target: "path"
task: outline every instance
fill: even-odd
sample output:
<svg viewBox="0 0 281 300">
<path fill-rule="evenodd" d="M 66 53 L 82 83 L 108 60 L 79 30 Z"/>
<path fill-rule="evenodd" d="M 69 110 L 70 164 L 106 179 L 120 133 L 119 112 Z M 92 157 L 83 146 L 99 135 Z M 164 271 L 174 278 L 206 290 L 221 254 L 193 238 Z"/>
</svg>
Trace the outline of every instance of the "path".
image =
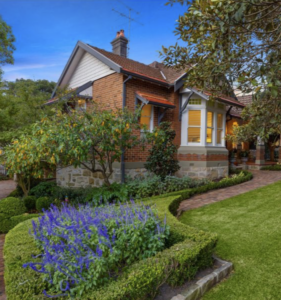
<svg viewBox="0 0 281 300">
<path fill-rule="evenodd" d="M 0 199 L 6 198 L 12 191 L 16 189 L 16 183 L 12 180 L 2 180 L 4 181 L 0 181 Z"/>
<path fill-rule="evenodd" d="M 178 210 L 178 214 L 180 214 L 184 211 L 201 207 L 210 204 L 221 201 L 234 196 L 242 194 L 247 192 L 276 182 L 281 180 L 281 172 L 275 171 L 251 171 L 255 177 L 251 180 L 241 184 L 221 189 L 210 191 L 206 193 L 202 194 L 196 195 L 182 202 L 181 203 Z"/>
</svg>

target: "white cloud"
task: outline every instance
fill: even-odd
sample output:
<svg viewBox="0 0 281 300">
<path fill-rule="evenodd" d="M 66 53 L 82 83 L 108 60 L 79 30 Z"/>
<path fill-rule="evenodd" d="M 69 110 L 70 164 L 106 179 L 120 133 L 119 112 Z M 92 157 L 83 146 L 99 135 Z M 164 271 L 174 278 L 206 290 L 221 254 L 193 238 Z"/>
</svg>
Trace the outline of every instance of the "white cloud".
<svg viewBox="0 0 281 300">
<path fill-rule="evenodd" d="M 11 66 L 7 66 L 4 68 L 3 69 L 5 73 L 9 72 L 13 72 L 17 71 L 33 69 L 40 69 L 52 67 L 58 66 L 55 64 L 48 64 L 50 65 L 42 64 L 29 64 L 31 65 L 27 65 Z"/>
</svg>

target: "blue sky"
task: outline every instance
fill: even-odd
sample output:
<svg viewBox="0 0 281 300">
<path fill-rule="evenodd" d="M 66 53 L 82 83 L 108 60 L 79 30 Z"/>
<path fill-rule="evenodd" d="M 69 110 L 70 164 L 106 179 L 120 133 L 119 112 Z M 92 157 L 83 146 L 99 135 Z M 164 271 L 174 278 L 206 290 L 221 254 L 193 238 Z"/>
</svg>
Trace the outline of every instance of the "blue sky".
<svg viewBox="0 0 281 300">
<path fill-rule="evenodd" d="M 126 5 L 131 7 L 140 14 L 133 11 L 131 16 L 144 25 L 135 22 L 131 22 L 130 52 L 129 57 L 144 63 L 150 63 L 155 60 L 160 60 L 158 52 L 162 45 L 168 46 L 173 44 L 178 40 L 173 33 L 178 16 L 184 13 L 186 7 L 179 4 L 172 6 L 165 6 L 166 0 L 37 0 L 0 0 L 0 13 L 4 21 L 11 26 L 16 39 L 14 56 L 15 60 L 14 65 L 3 65 L 4 79 L 13 81 L 17 78 L 29 78 L 34 80 L 45 79 L 57 81 L 77 41 L 79 40 L 104 49 L 111 51 L 111 41 L 115 38 L 117 30 L 124 29 L 127 36 L 128 34 L 129 23 L 127 19 L 111 10 L 115 9 L 124 14 L 129 14 Z"/>
</svg>

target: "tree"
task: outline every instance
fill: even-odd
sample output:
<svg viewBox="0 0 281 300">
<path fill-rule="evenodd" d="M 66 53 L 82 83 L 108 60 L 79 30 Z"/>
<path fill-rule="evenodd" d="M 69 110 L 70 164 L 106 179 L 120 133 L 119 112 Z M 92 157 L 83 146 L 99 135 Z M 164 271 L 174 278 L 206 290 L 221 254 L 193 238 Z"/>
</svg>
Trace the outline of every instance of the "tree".
<svg viewBox="0 0 281 300">
<path fill-rule="evenodd" d="M 252 104 L 243 109 L 241 116 L 244 121 L 242 125 L 233 127 L 233 135 L 227 135 L 227 139 L 232 141 L 238 143 L 249 141 L 256 141 L 260 139 L 267 143 L 270 150 L 271 160 L 274 161 L 274 151 L 276 143 L 279 140 L 281 132 L 281 101 L 273 101 L 271 93 L 267 92 L 260 93 L 255 94 Z"/>
<path fill-rule="evenodd" d="M 21 188 L 25 196 L 27 196 L 30 190 L 31 186 L 31 182 L 32 178 L 43 178 L 46 169 L 51 170 L 55 170 L 56 166 L 52 156 L 49 156 L 48 149 L 41 141 L 41 137 L 42 133 L 35 128 L 33 128 L 32 135 L 22 136 L 18 139 L 14 140 L 12 143 L 5 147 L 4 154 L 2 158 L 2 162 L 5 166 L 8 172 L 7 174 L 12 176 L 16 173 L 18 184 Z"/>
<path fill-rule="evenodd" d="M 281 9 L 281 0 L 196 0 L 192 1 L 182 0 L 170 0 L 168 4 L 180 3 L 187 6 L 187 11 L 178 18 L 175 33 L 187 46 L 174 45 L 167 48 L 163 47 L 161 54 L 166 65 L 188 70 L 186 80 L 189 86 L 195 86 L 201 89 L 207 89 L 215 94 L 222 92 L 228 94 L 230 89 L 229 85 L 237 84 L 237 88 L 244 92 L 258 91 L 267 89 L 275 98 L 280 92 L 281 78 L 275 76 L 281 69 L 281 23 L 280 19 Z"/>
<path fill-rule="evenodd" d="M 172 175 L 180 169 L 179 164 L 176 158 L 177 146 L 173 143 L 175 138 L 176 134 L 175 130 L 171 129 L 171 123 L 167 122 L 162 122 L 159 127 L 155 128 L 152 133 L 147 132 L 147 140 L 151 145 L 151 149 L 149 149 L 149 155 L 145 164 L 146 169 L 160 176 L 163 180 L 167 175 Z"/>
<path fill-rule="evenodd" d="M 139 130 L 140 128 L 138 119 L 139 113 L 134 114 L 126 110 L 106 110 L 98 106 L 93 104 L 92 109 L 88 112 L 72 110 L 67 106 L 67 113 L 60 111 L 54 116 L 50 118 L 46 117 L 33 125 L 31 134 L 27 136 L 23 136 L 5 148 L 5 163 L 9 174 L 16 174 L 20 176 L 24 191 L 28 191 L 28 187 L 31 176 L 37 178 L 43 176 L 44 169 L 48 164 L 52 167 L 65 166 L 73 165 L 75 167 L 83 166 L 93 173 L 101 173 L 104 179 L 106 185 L 110 185 L 110 179 L 113 172 L 113 163 L 121 159 L 122 150 L 127 150 L 139 144 Z"/>
<path fill-rule="evenodd" d="M 15 42 L 15 38 L 13 34 L 12 33 L 11 27 L 6 24 L 0 16 L 0 65 L 9 64 L 13 64 L 14 60 L 13 57 L 13 53 L 15 49 L 14 42 Z"/>
<path fill-rule="evenodd" d="M 50 108 L 47 106 L 42 106 L 50 97 L 55 84 L 54 82 L 50 82 L 46 80 L 36 80 L 38 81 L 20 79 L 13 82 L 4 82 L 2 86 L 0 97 L 0 146 L 4 146 L 10 143 L 14 139 L 19 138 L 23 133 L 28 134 L 31 130 L 31 125 L 42 118 L 42 115 L 51 114 Z"/>
</svg>

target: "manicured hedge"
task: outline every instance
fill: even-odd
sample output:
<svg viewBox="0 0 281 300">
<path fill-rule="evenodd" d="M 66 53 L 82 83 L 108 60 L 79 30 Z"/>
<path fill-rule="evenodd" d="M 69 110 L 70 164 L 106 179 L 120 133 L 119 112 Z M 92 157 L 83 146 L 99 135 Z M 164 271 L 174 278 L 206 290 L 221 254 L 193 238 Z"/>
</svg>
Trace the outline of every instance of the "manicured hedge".
<svg viewBox="0 0 281 300">
<path fill-rule="evenodd" d="M 274 165 L 263 167 L 262 166 L 261 170 L 265 170 L 276 171 L 281 171 L 281 165 L 280 165 L 276 164 L 278 165 Z"/>
<path fill-rule="evenodd" d="M 116 280 L 98 290 L 94 291 L 90 290 L 80 298 L 86 300 L 136 300 L 153 299 L 158 288 L 162 283 L 167 282 L 173 286 L 181 285 L 185 281 L 194 277 L 198 270 L 208 267 L 212 264 L 212 256 L 217 240 L 216 234 L 208 233 L 186 225 L 179 222 L 175 216 L 180 202 L 190 197 L 196 193 L 203 193 L 209 190 L 221 188 L 244 182 L 252 178 L 252 174 L 244 170 L 241 175 L 218 182 L 209 184 L 198 188 L 185 190 L 144 200 L 148 203 L 157 207 L 160 219 L 167 218 L 167 223 L 171 226 L 170 248 L 167 249 L 148 259 L 143 260 L 132 265 Z M 32 255 L 40 254 L 33 239 L 28 233 L 31 226 L 31 219 L 18 225 L 7 234 L 4 250 L 5 260 L 5 275 L 6 291 L 9 300 L 17 300 L 26 299 L 30 300 L 44 299 L 42 292 L 46 287 L 37 272 L 33 271 L 29 268 L 23 270 L 22 265 L 30 261 Z M 68 299 L 66 297 L 58 299 Z"/>
<path fill-rule="evenodd" d="M 18 198 L 8 197 L 9 198 L 2 199 L 0 202 L 0 233 L 6 233 L 16 225 L 19 223 L 31 218 L 32 218 L 38 215 L 25 214 L 26 210 L 23 200 L 22 200 Z"/>
<path fill-rule="evenodd" d="M 169 211 L 169 206 L 180 197 L 174 195 L 173 197 L 163 198 L 153 200 L 150 204 L 154 204 L 158 207 L 159 216 L 164 219 L 167 214 L 167 222 L 171 227 L 171 237 L 170 241 L 171 247 L 159 253 L 154 257 L 136 263 L 129 267 L 126 272 L 115 281 L 97 291 L 90 291 L 83 295 L 83 299 L 106 300 L 152 299 L 158 287 L 161 283 L 166 281 L 173 285 L 180 285 L 187 279 L 193 278 L 197 271 L 212 264 L 212 255 L 217 240 L 217 236 L 211 233 L 207 233 L 185 225 L 179 222 Z M 42 295 L 42 291 L 45 287 L 37 273 L 28 269 L 23 269 L 21 265 L 30 261 L 31 256 L 39 253 L 34 241 L 28 232 L 31 227 L 31 219 L 20 224 L 10 231 L 7 236 L 4 249 L 5 261 L 5 272 L 6 292 L 10 300 L 23 299 L 43 299 Z"/>
</svg>

